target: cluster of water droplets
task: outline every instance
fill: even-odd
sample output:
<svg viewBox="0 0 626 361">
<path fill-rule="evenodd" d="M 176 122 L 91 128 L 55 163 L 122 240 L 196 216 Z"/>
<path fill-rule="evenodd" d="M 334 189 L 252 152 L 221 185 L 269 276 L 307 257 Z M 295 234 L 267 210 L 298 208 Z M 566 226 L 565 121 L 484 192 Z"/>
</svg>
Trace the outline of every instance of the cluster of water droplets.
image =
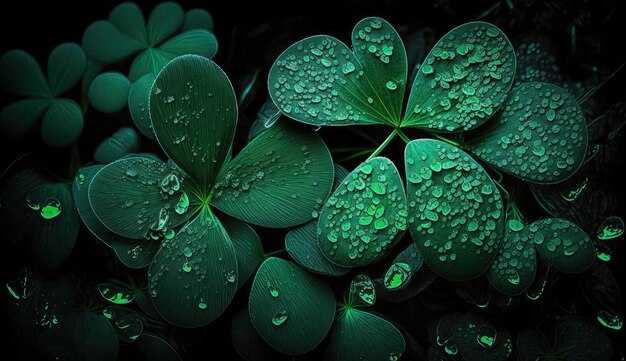
<svg viewBox="0 0 626 361">
<path fill-rule="evenodd" d="M 550 258 L 559 258 L 563 256 L 570 258 L 574 257 L 578 252 L 586 252 L 593 248 L 593 244 L 590 241 L 589 237 L 578 227 L 567 220 L 555 218 L 551 218 L 531 223 L 528 227 L 529 231 L 534 234 L 533 239 L 534 243 L 543 255 L 547 250 L 550 254 Z"/>
<path fill-rule="evenodd" d="M 336 263 L 346 265 L 357 263 L 370 263 L 375 261 L 386 254 L 385 252 L 397 242 L 397 236 L 402 234 L 406 229 L 408 215 L 404 190 L 395 166 L 387 158 L 374 158 L 361 164 L 351 173 L 344 180 L 327 201 L 321 213 L 318 225 L 318 233 L 320 237 L 320 245 L 326 256 Z"/>
<path fill-rule="evenodd" d="M 514 89 L 509 96 L 501 112 L 497 115 L 495 128 L 472 145 L 473 152 L 487 162 L 521 178 L 537 182 L 548 182 L 563 179 L 574 172 L 580 165 L 584 157 L 587 144 L 587 134 L 584 115 L 573 97 L 560 88 L 547 83 L 526 83 Z"/>
<path fill-rule="evenodd" d="M 488 275 L 490 279 L 497 278 L 498 282 L 506 290 L 515 290 L 515 292 L 505 292 L 508 293 L 520 293 L 529 286 L 528 283 L 531 282 L 535 272 L 536 264 L 536 256 L 533 239 L 535 234 L 525 229 L 523 224 L 517 220 L 509 220 L 507 223 L 507 231 L 498 254 L 492 265 Z M 516 289 L 517 285 L 522 289 Z"/>
<path fill-rule="evenodd" d="M 517 86 L 527 82 L 540 81 L 555 84 L 559 84 L 562 82 L 561 71 L 556 64 L 556 60 L 548 51 L 546 44 L 540 41 L 525 41 L 516 46 L 517 64 L 518 63 L 514 86 Z"/>
<path fill-rule="evenodd" d="M 512 47 L 505 35 L 494 26 L 484 23 L 470 23 L 455 29 L 446 35 L 436 44 L 420 67 L 420 73 L 416 78 L 411 96 L 407 110 L 406 119 L 410 123 L 425 124 L 430 128 L 452 131 L 471 129 L 491 116 L 504 100 L 513 80 L 515 65 L 515 55 Z"/>
<path fill-rule="evenodd" d="M 440 263 L 465 262 L 463 255 L 475 257 L 481 254 L 491 255 L 497 248 L 503 216 L 503 204 L 498 190 L 485 171 L 469 155 L 455 147 L 436 141 L 426 141 L 434 144 L 421 146 L 416 142 L 408 146 L 406 158 L 410 213 L 409 226 L 415 239 L 421 247 L 420 251 L 426 258 Z M 425 151 L 426 147 L 432 147 Z"/>
<path fill-rule="evenodd" d="M 358 297 L 361 301 L 370 306 L 375 304 L 376 298 L 376 291 L 374 285 L 372 281 L 367 275 L 363 274 L 359 274 L 355 276 L 350 285 L 350 290 L 351 294 Z"/>
</svg>

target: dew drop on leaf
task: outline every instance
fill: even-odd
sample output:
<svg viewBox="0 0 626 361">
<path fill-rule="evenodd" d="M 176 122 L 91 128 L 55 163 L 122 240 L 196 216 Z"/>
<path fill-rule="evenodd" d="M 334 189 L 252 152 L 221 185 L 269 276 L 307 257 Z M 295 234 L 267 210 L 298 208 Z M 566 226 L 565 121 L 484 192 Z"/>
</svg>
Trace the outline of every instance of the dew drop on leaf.
<svg viewBox="0 0 626 361">
<path fill-rule="evenodd" d="M 275 326 L 279 326 L 283 325 L 286 321 L 288 317 L 288 315 L 287 311 L 283 308 L 282 307 L 272 318 L 272 322 Z"/>
<path fill-rule="evenodd" d="M 478 344 L 484 348 L 489 349 L 494 346 L 496 341 L 497 333 L 496 329 L 492 326 L 488 324 L 482 324 L 478 326 L 479 328 L 476 338 Z"/>
<path fill-rule="evenodd" d="M 608 240 L 616 238 L 620 236 L 624 233 L 624 224 L 623 220 L 619 217 L 615 216 L 610 216 L 605 219 L 601 224 L 598 229 L 597 234 L 598 239 L 603 240 Z"/>
<path fill-rule="evenodd" d="M 386 288 L 390 290 L 402 288 L 407 285 L 407 280 L 410 279 L 412 272 L 410 265 L 402 262 L 395 263 L 389 268 L 384 277 L 384 284 Z"/>
<path fill-rule="evenodd" d="M 126 304 L 131 303 L 134 299 L 134 295 L 121 287 L 111 284 L 106 283 L 98 284 L 98 290 L 101 296 L 106 300 L 114 304 Z"/>
<path fill-rule="evenodd" d="M 54 198 L 48 198 L 41 206 L 40 214 L 42 218 L 47 219 L 52 219 L 56 217 L 61 213 L 62 209 L 61 203 L 58 199 Z"/>
<path fill-rule="evenodd" d="M 367 275 L 363 274 L 358 274 L 352 281 L 350 287 L 350 292 L 355 295 L 359 297 L 359 299 L 369 305 L 374 305 L 376 298 L 376 292 L 372 281 Z"/>
<path fill-rule="evenodd" d="M 598 322 L 607 328 L 614 330 L 621 330 L 623 323 L 622 317 L 619 314 L 603 310 L 598 312 L 597 317 Z"/>
</svg>

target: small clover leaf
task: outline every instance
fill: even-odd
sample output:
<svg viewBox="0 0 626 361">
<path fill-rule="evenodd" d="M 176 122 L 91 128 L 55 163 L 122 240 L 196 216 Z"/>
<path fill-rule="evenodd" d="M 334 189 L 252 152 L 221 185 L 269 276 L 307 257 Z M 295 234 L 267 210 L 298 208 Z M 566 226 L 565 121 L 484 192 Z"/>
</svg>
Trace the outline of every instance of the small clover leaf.
<svg viewBox="0 0 626 361">
<path fill-rule="evenodd" d="M 73 43 L 65 43 L 56 47 L 51 53 L 48 59 L 47 74 L 47 79 L 38 63 L 31 55 L 21 50 L 11 50 L 4 54 L 0 60 L 0 82 L 7 91 L 25 98 L 3 108 L 0 114 L 0 128 L 5 135 L 11 138 L 18 138 L 24 136 L 32 127 L 37 120 L 42 119 L 41 136 L 44 143 L 51 147 L 60 148 L 65 147 L 74 142 L 81 134 L 83 127 L 83 114 L 79 105 L 73 100 L 60 97 L 80 82 L 87 65 L 87 60 L 81 48 Z"/>
</svg>

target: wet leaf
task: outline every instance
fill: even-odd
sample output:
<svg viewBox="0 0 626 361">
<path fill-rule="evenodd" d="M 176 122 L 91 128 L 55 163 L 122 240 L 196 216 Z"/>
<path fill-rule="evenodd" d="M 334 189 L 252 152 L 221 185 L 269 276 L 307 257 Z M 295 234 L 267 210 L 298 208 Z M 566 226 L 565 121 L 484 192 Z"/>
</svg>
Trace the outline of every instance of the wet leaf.
<svg viewBox="0 0 626 361">
<path fill-rule="evenodd" d="M 186 55 L 173 60 L 156 78 L 150 98 L 150 112 L 156 137 L 168 156 L 188 174 L 199 186 L 200 196 L 206 197 L 225 159 L 234 135 L 237 122 L 237 105 L 233 88 L 225 73 L 213 62 L 200 56 Z"/>
<path fill-rule="evenodd" d="M 453 29 L 440 39 L 423 62 L 412 86 L 405 117 L 402 126 L 421 127 L 443 132 L 466 131 L 480 126 L 501 107 L 513 82 L 516 65 L 515 53 L 507 37 L 494 25 L 482 22 L 470 22 Z"/>
<path fill-rule="evenodd" d="M 215 183 L 211 205 L 232 216 L 253 224 L 274 228 L 289 227 L 305 223 L 313 218 L 313 210 L 328 196 L 333 180 L 333 165 L 331 156 L 324 142 L 312 131 L 278 123 L 252 140 L 221 172 Z"/>
<path fill-rule="evenodd" d="M 180 327 L 198 327 L 208 324 L 220 315 L 226 308 L 237 290 L 238 276 L 236 253 L 233 244 L 221 223 L 214 215 L 204 211 L 182 229 L 170 240 L 165 242 L 157 253 L 148 272 L 150 292 L 154 306 L 165 320 Z"/>
<path fill-rule="evenodd" d="M 258 333 L 266 342 L 279 351 L 291 355 L 297 355 L 305 353 L 316 347 L 324 338 L 328 332 L 334 319 L 336 303 L 332 290 L 325 284 L 304 271 L 293 263 L 274 257 L 267 258 L 257 272 L 252 288 L 248 305 L 251 321 Z"/>
<path fill-rule="evenodd" d="M 334 263 L 346 267 L 361 266 L 374 263 L 386 256 L 401 237 L 407 226 L 407 217 L 406 198 L 401 179 L 395 166 L 388 158 L 376 157 L 362 163 L 346 177 L 326 202 L 320 214 L 318 229 L 320 247 L 325 256 Z"/>
<path fill-rule="evenodd" d="M 569 221 L 557 218 L 550 218 L 534 222 L 528 226 L 531 232 L 535 232 L 534 242 L 539 253 L 545 260 L 561 272 L 572 273 L 579 273 L 590 267 L 594 260 L 596 255 L 595 249 L 593 244 L 585 232 L 577 226 Z"/>
<path fill-rule="evenodd" d="M 285 239 L 285 247 L 290 256 L 302 267 L 312 272 L 324 275 L 333 276 L 338 276 L 346 274 L 351 269 L 339 266 L 328 260 L 320 248 L 318 243 L 317 226 L 317 221 L 313 220 L 303 225 L 289 231 Z"/>
<path fill-rule="evenodd" d="M 571 176 L 582 164 L 587 148 L 587 130 L 584 115 L 573 96 L 563 89 L 551 84 L 535 82 L 523 84 L 511 91 L 501 111 L 495 116 L 491 125 L 482 130 L 467 145 L 467 149 L 486 162 L 509 174 L 533 183 L 554 183 L 562 181 Z"/>
<path fill-rule="evenodd" d="M 497 187 L 482 167 L 462 150 L 443 142 L 435 140 L 422 139 L 410 142 L 406 148 L 405 157 L 409 211 L 409 229 L 414 240 L 427 265 L 440 276 L 455 280 L 466 280 L 478 277 L 489 267 L 499 247 L 504 230 L 503 225 L 504 214 L 502 198 Z"/>
</svg>

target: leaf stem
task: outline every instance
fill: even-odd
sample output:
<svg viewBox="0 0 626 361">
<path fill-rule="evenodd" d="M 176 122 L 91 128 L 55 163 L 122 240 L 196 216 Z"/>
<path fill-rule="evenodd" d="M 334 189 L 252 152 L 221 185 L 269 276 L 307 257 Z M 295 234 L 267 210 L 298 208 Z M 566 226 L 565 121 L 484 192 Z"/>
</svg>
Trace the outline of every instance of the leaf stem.
<svg viewBox="0 0 626 361">
<path fill-rule="evenodd" d="M 411 140 L 408 137 L 399 127 L 397 130 L 400 137 L 406 144 L 410 143 Z"/>
<path fill-rule="evenodd" d="M 284 248 L 282 248 L 275 251 L 270 252 L 265 254 L 264 257 L 266 259 L 270 257 L 278 255 L 285 252 L 287 250 Z"/>
<path fill-rule="evenodd" d="M 382 152 L 398 133 L 398 128 L 395 128 L 389 135 L 378 147 L 366 160 L 366 161 L 371 159 L 375 157 Z"/>
<path fill-rule="evenodd" d="M 373 152 L 374 150 L 374 148 L 369 148 L 355 153 L 353 154 L 340 159 L 339 162 L 343 162 L 357 158 L 363 155 L 369 154 Z"/>
<path fill-rule="evenodd" d="M 427 131 L 428 134 L 442 141 L 459 148 L 462 148 L 461 144 L 452 140 L 445 138 L 441 136 L 434 132 Z"/>
</svg>

